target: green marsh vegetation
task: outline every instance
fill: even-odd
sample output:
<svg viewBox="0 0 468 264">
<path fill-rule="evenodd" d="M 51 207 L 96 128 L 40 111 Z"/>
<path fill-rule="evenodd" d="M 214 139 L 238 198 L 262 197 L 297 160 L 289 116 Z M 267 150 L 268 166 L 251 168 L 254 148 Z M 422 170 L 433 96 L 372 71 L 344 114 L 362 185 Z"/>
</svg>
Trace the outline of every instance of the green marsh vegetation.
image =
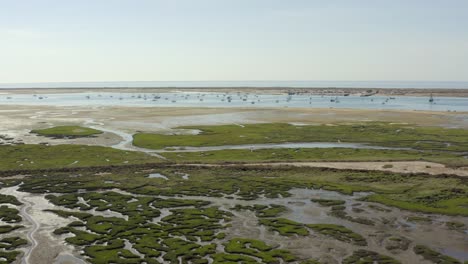
<svg viewBox="0 0 468 264">
<path fill-rule="evenodd" d="M 279 123 L 235 125 L 207 126 L 187 126 L 178 128 L 185 129 L 198 129 L 202 131 L 199 135 L 169 135 L 145 133 L 134 134 L 134 144 L 139 147 L 154 149 L 162 149 L 166 147 L 183 146 L 192 146 L 196 147 L 209 146 L 273 143 L 300 142 L 343 142 L 366 143 L 373 145 L 404 148 L 411 148 L 419 150 L 438 150 L 463 152 L 468 150 L 468 131 L 463 129 L 450 129 L 438 127 L 423 127 L 404 124 L 397 124 L 378 122 L 368 122 L 364 123 L 324 125 L 317 125 L 297 126 L 289 124 Z"/>
<path fill-rule="evenodd" d="M 411 242 L 412 241 L 407 238 L 402 236 L 395 235 L 388 238 L 384 241 L 386 249 L 392 252 L 404 251 L 408 249 Z"/>
<path fill-rule="evenodd" d="M 68 138 L 89 137 L 104 133 L 102 131 L 86 127 L 76 126 L 57 126 L 55 127 L 51 127 L 51 128 L 31 130 L 31 133 L 37 134 L 43 136 L 51 137 L 56 138 Z"/>
<path fill-rule="evenodd" d="M 344 259 L 342 263 L 345 264 L 362 264 L 366 263 L 381 264 L 397 264 L 402 263 L 388 256 L 382 255 L 378 253 L 361 249 L 356 251 L 352 255 Z"/>
<path fill-rule="evenodd" d="M 461 264 L 461 262 L 451 257 L 442 254 L 428 247 L 421 245 L 416 245 L 413 249 L 416 254 L 421 255 L 424 259 L 434 263 L 455 264 Z"/>
<path fill-rule="evenodd" d="M 19 215 L 19 211 L 16 209 L 6 205 L 7 204 L 16 206 L 20 206 L 22 203 L 17 200 L 14 196 L 0 194 L 0 204 L 2 204 L 0 207 L 0 220 L 8 225 L 0 225 L 0 232 L 1 236 L 0 243 L 0 263 L 13 263 L 21 253 L 21 251 L 17 250 L 19 248 L 28 244 L 28 243 L 25 239 L 18 236 L 13 236 L 9 233 L 19 229 L 23 228 L 24 226 L 17 224 L 22 221 L 22 217 Z"/>
<path fill-rule="evenodd" d="M 346 202 L 342 200 L 324 199 L 311 199 L 311 201 L 320 204 L 322 206 L 335 206 L 344 205 L 345 203 Z"/>
<path fill-rule="evenodd" d="M 367 244 L 365 238 L 349 229 L 345 227 L 340 225 L 330 224 L 305 224 L 293 221 L 288 219 L 282 218 L 276 218 L 272 219 L 259 219 L 259 224 L 267 226 L 270 230 L 275 231 L 284 236 L 291 236 L 295 235 L 302 236 L 306 236 L 310 235 L 311 231 L 327 236 L 328 236 L 341 241 L 361 246 L 366 246 Z"/>
<path fill-rule="evenodd" d="M 446 225 L 449 229 L 454 230 L 460 231 L 462 232 L 466 229 L 466 225 L 463 223 L 456 221 L 449 221 L 451 222 L 446 222 Z"/>
<path fill-rule="evenodd" d="M 236 125 L 179 127 L 183 129 L 198 129 L 202 131 L 199 135 L 171 135 L 148 133 L 138 133 L 134 135 L 133 144 L 139 147 L 153 149 L 158 149 L 189 146 L 194 147 L 232 145 L 274 143 L 315 142 L 341 142 L 366 144 L 385 147 L 404 148 L 408 149 L 388 149 L 320 148 L 258 149 L 253 151 L 245 149 L 220 150 L 197 152 L 167 152 L 162 154 L 169 160 L 180 163 L 188 162 L 207 163 L 242 162 L 309 161 L 405 161 L 422 160 L 440 163 L 455 167 L 468 165 L 468 160 L 463 157 L 463 152 L 468 151 L 468 131 L 463 129 L 450 129 L 438 127 L 423 127 L 408 125 L 373 122 L 354 124 L 318 125 L 298 126 L 280 123 L 260 124 L 248 124 L 241 127 Z M 385 168 L 389 168 L 388 164 Z"/>
<path fill-rule="evenodd" d="M 140 152 L 119 150 L 107 147 L 80 145 L 58 145 L 52 146 L 25 144 L 27 145 L 0 146 L 0 170 L 24 170 L 45 169 L 68 168 L 117 165 L 133 164 L 154 163 L 161 162 L 162 160 Z"/>
<path fill-rule="evenodd" d="M 468 159 L 465 159 L 462 154 L 438 151 L 424 152 L 413 150 L 393 150 L 371 149 L 335 148 L 302 148 L 286 149 L 277 148 L 273 149 L 257 149 L 253 151 L 241 149 L 221 150 L 197 152 L 167 152 L 160 154 L 171 161 L 179 163 L 224 163 L 228 162 L 235 163 L 263 162 L 310 161 L 421 161 L 421 160 L 440 163 L 453 167 L 464 166 L 468 166 Z"/>
<path fill-rule="evenodd" d="M 263 263 L 278 263 L 279 259 L 289 262 L 297 260 L 289 251 L 276 249 L 259 240 L 236 238 L 226 241 L 223 230 L 229 226 L 231 214 L 214 207 L 210 206 L 210 202 L 172 198 L 163 199 L 150 196 L 136 196 L 110 192 L 99 193 L 89 192 L 46 196 L 53 204 L 71 209 L 78 209 L 84 212 L 71 212 L 59 210 L 51 211 L 64 218 L 72 217 L 78 219 L 65 227 L 60 228 L 54 231 L 55 235 L 69 234 L 73 235 L 64 239 L 69 243 L 83 248 L 88 261 L 98 264 L 105 263 L 159 263 L 159 257 L 170 263 L 179 263 L 180 258 L 185 263 L 208 263 L 208 258 L 214 259 L 214 263 L 232 263 L 228 261 L 242 260 L 246 263 L 258 263 L 258 259 Z M 86 212 L 92 209 L 99 211 L 104 211 L 108 210 L 124 214 L 128 218 L 97 216 Z M 169 209 L 170 213 L 155 222 L 154 219 L 160 216 L 163 208 Z M 225 244 L 224 252 L 216 251 L 217 243 Z M 125 246 L 125 241 L 131 244 L 133 248 L 138 254 L 129 250 Z"/>
<path fill-rule="evenodd" d="M 101 147 L 73 145 L 46 146 L 42 145 L 17 145 L 13 146 L 0 146 L 0 169 L 7 176 L 18 170 L 31 175 L 21 179 L 0 179 L 3 187 L 21 184 L 19 191 L 42 194 L 58 209 L 49 211 L 74 221 L 53 231 L 57 236 L 66 235 L 65 241 L 82 249 L 87 260 L 93 264 L 108 263 L 158 263 L 162 260 L 172 263 L 266 263 L 290 262 L 295 263 L 319 263 L 314 260 L 299 259 L 290 252 L 259 240 L 231 236 L 228 232 L 234 216 L 229 210 L 249 210 L 255 213 L 258 224 L 278 233 L 286 239 L 314 235 L 351 244 L 355 247 L 365 247 L 368 242 L 365 237 L 342 225 L 319 223 L 311 224 L 296 222 L 284 217 L 287 210 L 285 206 L 270 204 L 237 205 L 228 210 L 215 206 L 205 199 L 183 198 L 187 196 L 198 196 L 214 198 L 250 200 L 287 197 L 291 196 L 290 190 L 295 188 L 322 189 L 350 195 L 356 192 L 370 192 L 363 201 L 374 202 L 416 212 L 468 216 L 468 180 L 461 177 L 406 174 L 372 171 L 355 171 L 315 168 L 234 166 L 224 167 L 178 166 L 144 154 Z M 203 127 L 201 135 L 177 136 L 136 134 L 134 139 L 153 148 L 181 146 L 299 142 L 357 142 L 383 146 L 411 148 L 416 150 L 345 149 L 341 148 L 315 149 L 224 150 L 199 153 L 168 152 L 163 154 L 174 162 L 246 162 L 300 160 L 334 161 L 421 160 L 435 161 L 456 166 L 462 164 L 458 151 L 467 151 L 466 133 L 458 130 L 377 123 L 330 126 L 295 126 L 284 124 L 262 124 L 258 125 Z M 0 241 L 0 256 L 11 262 L 20 254 L 16 249 L 27 242 L 20 237 L 7 234 L 22 227 L 18 210 L 4 205 L 0 205 L 0 219 L 8 224 L 0 226 L 0 232 L 4 235 Z M 380 224 L 383 220 L 351 216 L 344 200 L 312 199 L 325 208 L 331 216 L 364 225 Z M 358 249 L 344 258 L 343 263 L 399 263 L 394 259 L 376 252 Z M 397 236 L 386 238 L 384 247 L 389 251 L 408 250 L 409 241 Z M 415 248 L 416 253 L 436 261 L 449 259 L 428 248 Z M 15 197 L 0 194 L 0 204 L 22 205 Z M 464 230 L 463 223 L 447 222 L 446 229 Z M 167 176 L 168 180 L 147 177 L 153 171 Z M 388 212 L 386 208 L 368 203 L 369 210 Z M 418 222 L 422 215 L 410 220 Z M 179 175 L 190 174 L 185 180 Z"/>
<path fill-rule="evenodd" d="M 263 195 L 268 198 L 287 197 L 291 195 L 288 191 L 294 188 L 324 189 L 350 195 L 354 192 L 372 192 L 364 200 L 408 210 L 418 212 L 468 216 L 468 179 L 461 177 L 446 177 L 373 171 L 353 171 L 318 168 L 283 167 L 247 167 L 241 166 L 219 167 L 197 167 L 184 166 L 173 167 L 166 165 L 159 168 L 158 172 L 168 176 L 169 180 L 147 178 L 148 171 L 139 171 L 137 166 L 118 168 L 112 173 L 108 175 L 95 176 L 96 171 L 76 170 L 83 176 L 77 177 L 72 177 L 69 172 L 56 172 L 57 177 L 32 177 L 21 186 L 20 190 L 36 193 L 57 192 L 75 192 L 81 189 L 88 190 L 101 190 L 117 188 L 136 194 L 174 196 L 180 195 L 221 197 L 235 194 L 245 200 L 254 200 Z M 181 179 L 179 173 L 190 174 L 189 180 Z M 332 209 L 340 214 L 342 208 L 338 206 Z M 210 183 L 208 189 L 206 182 Z"/>
<path fill-rule="evenodd" d="M 352 171 L 317 168 L 275 167 L 248 167 L 242 166 L 222 167 L 174 166 L 167 164 L 150 166 L 140 165 L 116 167 L 100 175 L 97 169 L 77 168 L 71 171 L 49 171 L 46 176 L 43 172 L 21 179 L 2 179 L 2 186 L 12 186 L 23 182 L 19 190 L 34 193 L 46 194 L 47 200 L 60 207 L 50 212 L 75 221 L 54 231 L 56 235 L 67 234 L 66 242 L 81 248 L 89 262 L 100 264 L 110 260 L 114 263 L 159 263 L 158 258 L 171 263 L 179 263 L 179 258 L 185 263 L 207 263 L 209 258 L 215 263 L 260 263 L 274 263 L 281 262 L 302 263 L 289 251 L 275 247 L 259 240 L 227 236 L 233 215 L 228 211 L 215 207 L 211 202 L 178 196 L 235 197 L 244 200 L 253 200 L 264 196 L 268 198 L 290 197 L 292 188 L 309 188 L 336 191 L 347 195 L 362 191 L 373 192 L 367 199 L 385 198 L 384 204 L 394 204 L 401 208 L 423 212 L 435 212 L 452 215 L 468 215 L 466 209 L 468 188 L 466 179 L 459 177 L 441 177 L 425 175 L 411 175 L 373 171 Z M 252 202 L 252 206 L 234 206 L 233 210 L 250 210 L 255 212 L 258 222 L 288 239 L 297 236 L 318 235 L 362 247 L 368 244 L 365 237 L 341 225 L 300 223 L 281 217 L 287 208 L 277 205 L 262 205 Z M 393 259 L 375 252 L 358 250 L 345 257 L 345 263 L 361 263 L 367 259 L 377 263 L 399 263 Z M 329 208 L 330 212 L 344 211 L 344 200 L 314 199 L 316 203 Z M 168 180 L 146 177 L 155 172 L 168 176 Z M 0 199 L 17 203 L 12 197 L 0 195 Z M 181 179 L 180 174 L 190 174 L 189 179 Z M 224 246 L 222 251 L 217 248 L 220 244 Z M 92 212 L 108 213 L 108 215 L 97 214 Z M 132 244 L 132 250 L 128 249 L 127 244 Z M 167 209 L 170 214 L 163 214 Z"/>
<path fill-rule="evenodd" d="M 290 262 L 296 260 L 296 257 L 292 255 L 292 254 L 285 250 L 274 249 L 274 248 L 261 241 L 251 239 L 235 238 L 225 243 L 225 251 L 229 253 L 238 254 L 243 254 L 248 256 L 252 256 L 260 259 L 264 263 L 278 263 L 278 258 L 280 258 L 286 262 Z M 255 261 L 255 258 L 250 260 Z"/>
<path fill-rule="evenodd" d="M 268 205 L 262 205 L 256 204 L 252 206 L 245 206 L 237 205 L 231 209 L 238 211 L 243 210 L 247 210 L 254 211 L 257 217 L 276 217 L 280 215 L 282 213 L 287 211 L 287 208 L 284 206 L 272 204 Z"/>
</svg>

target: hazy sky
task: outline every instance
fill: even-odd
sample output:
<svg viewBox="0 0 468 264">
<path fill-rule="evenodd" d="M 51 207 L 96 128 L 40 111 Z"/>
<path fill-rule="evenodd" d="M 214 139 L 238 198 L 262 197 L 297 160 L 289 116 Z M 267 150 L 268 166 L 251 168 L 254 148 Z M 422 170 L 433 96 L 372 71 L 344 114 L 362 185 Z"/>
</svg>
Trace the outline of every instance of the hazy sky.
<svg viewBox="0 0 468 264">
<path fill-rule="evenodd" d="M 415 80 L 468 81 L 468 0 L 462 0 L 222 0 L 12 0 L 0 0 L 0 82 L 103 81 L 147 81 L 220 80 Z"/>
</svg>

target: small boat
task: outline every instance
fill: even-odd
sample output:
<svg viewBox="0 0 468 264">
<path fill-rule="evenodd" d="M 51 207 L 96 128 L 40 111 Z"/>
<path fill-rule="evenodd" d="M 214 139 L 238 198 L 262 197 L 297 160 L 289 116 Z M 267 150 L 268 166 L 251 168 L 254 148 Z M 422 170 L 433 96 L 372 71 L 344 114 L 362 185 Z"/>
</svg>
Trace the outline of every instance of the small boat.
<svg viewBox="0 0 468 264">
<path fill-rule="evenodd" d="M 434 102 L 434 99 L 432 93 L 430 95 L 429 102 L 432 103 Z"/>
</svg>

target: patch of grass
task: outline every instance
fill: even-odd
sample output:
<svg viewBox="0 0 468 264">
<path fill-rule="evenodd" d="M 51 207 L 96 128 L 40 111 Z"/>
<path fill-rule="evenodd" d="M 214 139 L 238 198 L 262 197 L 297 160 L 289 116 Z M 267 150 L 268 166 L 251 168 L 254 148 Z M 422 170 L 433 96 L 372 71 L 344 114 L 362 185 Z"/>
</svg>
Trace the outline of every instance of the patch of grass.
<svg viewBox="0 0 468 264">
<path fill-rule="evenodd" d="M 376 194 L 368 196 L 364 199 L 367 201 L 376 202 L 406 210 L 419 212 L 452 215 L 468 215 L 468 198 L 450 198 L 443 200 L 437 202 L 429 203 L 420 202 L 412 198 L 413 195 L 406 195 L 390 194 L 386 195 L 380 194 Z"/>
<path fill-rule="evenodd" d="M 137 164 L 161 162 L 161 159 L 150 156 L 144 153 L 119 150 L 108 147 L 77 145 L 58 145 L 54 146 L 34 145 L 18 145 L 14 146 L 0 146 L 0 170 L 24 170 L 41 169 L 70 168 L 96 166 L 121 165 L 126 164 Z"/>
<path fill-rule="evenodd" d="M 18 214 L 19 212 L 17 209 L 11 208 L 7 206 L 2 205 L 1 207 L 0 205 L 0 220 L 7 223 L 17 223 L 21 222 L 22 219 L 20 215 Z"/>
<path fill-rule="evenodd" d="M 349 215 L 345 212 L 346 207 L 342 205 L 336 205 L 331 207 L 331 212 L 330 210 L 329 215 L 339 218 L 347 220 L 352 222 L 359 223 L 365 225 L 371 225 L 371 226 L 375 224 L 374 221 L 371 220 L 363 217 L 353 217 Z"/>
<path fill-rule="evenodd" d="M 103 133 L 102 131 L 90 128 L 78 126 L 58 126 L 54 127 L 51 127 L 51 128 L 31 130 L 31 133 L 37 134 L 43 136 L 51 137 L 56 138 L 69 138 L 88 137 L 97 135 Z"/>
<path fill-rule="evenodd" d="M 306 226 L 319 233 L 328 236 L 332 237 L 338 240 L 346 242 L 355 244 L 361 246 L 366 246 L 367 242 L 364 237 L 343 226 L 339 225 L 331 224 L 307 224 Z"/>
<path fill-rule="evenodd" d="M 424 223 L 431 223 L 432 221 L 431 219 L 427 217 L 417 216 L 409 216 L 411 217 L 407 217 L 407 220 L 411 222 Z"/>
<path fill-rule="evenodd" d="M 410 240 L 405 237 L 399 236 L 392 236 L 388 238 L 387 238 L 384 243 L 385 243 L 385 248 L 390 251 L 392 252 L 396 252 L 405 251 L 407 250 L 411 242 Z"/>
<path fill-rule="evenodd" d="M 436 251 L 435 251 L 428 247 L 421 245 L 416 245 L 413 249 L 415 253 L 424 257 L 424 259 L 425 259 L 434 263 L 455 264 L 461 264 L 461 262 L 449 256 L 444 255 Z"/>
<path fill-rule="evenodd" d="M 312 202 L 318 203 L 322 206 L 333 206 L 344 205 L 345 203 L 345 201 L 341 200 L 322 199 L 311 199 Z"/>
<path fill-rule="evenodd" d="M 247 256 L 235 254 L 219 253 L 213 255 L 213 259 L 214 259 L 213 263 L 216 264 L 236 264 L 240 263 L 245 264 L 254 264 L 258 263 L 255 259 Z"/>
<path fill-rule="evenodd" d="M 22 203 L 18 201 L 16 197 L 11 195 L 8 195 L 0 194 L 0 204 L 7 204 L 18 205 L 16 206 L 22 205 Z"/>
<path fill-rule="evenodd" d="M 6 237 L 0 240 L 0 248 L 8 250 L 12 250 L 17 248 L 28 244 L 27 240 L 24 239 L 19 237 Z"/>
<path fill-rule="evenodd" d="M 297 259 L 287 251 L 285 250 L 274 249 L 262 241 L 251 239 L 235 238 L 225 243 L 225 251 L 228 253 L 239 254 L 243 254 L 249 256 L 253 256 L 262 260 L 263 263 L 279 263 L 279 258 L 286 262 L 291 262 Z"/>
<path fill-rule="evenodd" d="M 350 256 L 344 259 L 342 263 L 345 264 L 363 264 L 367 263 L 378 264 L 399 264 L 400 262 L 388 256 L 383 255 L 372 251 L 362 250 L 363 249 L 355 251 L 351 256 Z"/>
<path fill-rule="evenodd" d="M 257 217 L 276 217 L 287 210 L 288 209 L 284 206 L 272 204 L 270 205 L 260 205 L 256 204 L 252 206 L 245 206 L 237 205 L 233 208 L 231 209 L 236 210 L 249 210 L 254 211 Z"/>
<path fill-rule="evenodd" d="M 15 226 L 7 225 L 1 225 L 0 228 L 0 234 L 3 234 L 8 233 L 14 230 L 19 229 L 25 227 L 21 225 L 13 225 Z"/>
<path fill-rule="evenodd" d="M 13 263 L 16 259 L 21 253 L 21 251 L 6 251 L 0 250 L 0 259 L 2 259 L 0 263 L 4 264 Z"/>
<path fill-rule="evenodd" d="M 432 162 L 436 162 L 455 167 L 468 165 L 468 160 L 462 157 L 463 155 L 454 153 L 438 151 L 424 152 L 414 150 L 390 150 L 368 149 L 338 148 L 274 148 L 270 149 L 258 149 L 253 151 L 242 149 L 237 149 L 195 152 L 165 152 L 160 154 L 169 160 L 180 163 L 223 163 L 227 162 L 236 163 L 263 162 L 308 161 L 399 161 L 418 161 L 422 160 Z"/>
<path fill-rule="evenodd" d="M 453 221 L 449 222 L 447 222 L 445 223 L 448 228 L 452 230 L 455 230 L 462 231 L 466 229 L 466 225 L 464 223 Z"/>
<path fill-rule="evenodd" d="M 449 129 L 438 127 L 423 127 L 408 125 L 377 122 L 365 122 L 367 123 L 344 124 L 337 124 L 336 126 L 318 125 L 297 126 L 283 123 L 257 124 L 247 124 L 242 126 L 234 125 L 211 126 L 179 127 L 187 129 L 200 129 L 202 133 L 195 135 L 168 135 L 145 133 L 134 134 L 134 145 L 141 147 L 153 149 L 159 149 L 176 146 L 208 146 L 231 145 L 267 143 L 302 142 L 353 142 L 368 143 L 385 146 L 398 147 L 407 147 L 417 149 L 463 151 L 468 150 L 468 142 L 466 142 L 468 131 L 463 129 Z"/>
<path fill-rule="evenodd" d="M 417 212 L 446 214 L 451 215 L 468 215 L 468 180 L 460 177 L 446 177 L 423 175 L 411 175 L 374 171 L 353 171 L 316 168 L 284 167 L 246 167 L 242 166 L 216 167 L 161 167 L 158 172 L 168 175 L 172 180 L 162 181 L 147 178 L 148 171 L 140 171 L 136 165 L 128 168 L 120 167 L 109 174 L 96 177 L 95 170 L 88 171 L 81 169 L 70 175 L 70 172 L 55 172 L 53 177 L 36 176 L 27 180 L 20 186 L 20 190 L 35 193 L 71 193 L 80 190 L 98 190 L 118 188 L 134 193 L 146 195 L 154 195 L 175 196 L 180 195 L 222 197 L 237 194 L 241 199 L 248 200 L 258 199 L 262 194 L 269 198 L 287 197 L 291 195 L 288 191 L 294 188 L 302 188 L 321 189 L 338 192 L 349 195 L 355 192 L 367 191 L 375 193 L 363 199 Z M 190 178 L 186 180 L 170 176 L 177 172 L 190 174 Z M 335 207 L 336 213 L 344 217 L 343 208 Z M 4 184 L 9 184 L 10 180 L 3 180 Z M 78 173 L 83 176 L 74 177 Z"/>
<path fill-rule="evenodd" d="M 303 224 L 295 222 L 291 220 L 283 218 L 277 218 L 275 219 L 259 219 L 259 224 L 264 225 L 268 227 L 273 231 L 277 231 L 280 235 L 288 236 L 297 235 L 301 236 L 305 236 L 309 235 L 309 231 L 307 229 Z"/>
<path fill-rule="evenodd" d="M 369 204 L 368 207 L 374 210 L 382 212 L 391 212 L 391 210 L 377 205 L 371 204 Z"/>
<path fill-rule="evenodd" d="M 294 235 L 305 236 L 309 235 L 309 228 L 316 232 L 336 239 L 345 242 L 350 243 L 361 246 L 366 246 L 367 242 L 364 237 L 343 226 L 331 224 L 305 224 L 296 222 L 288 219 L 282 218 L 267 219 L 261 218 L 263 219 L 259 219 L 259 224 L 267 226 L 271 231 L 275 231 L 284 236 L 290 236 Z"/>
</svg>

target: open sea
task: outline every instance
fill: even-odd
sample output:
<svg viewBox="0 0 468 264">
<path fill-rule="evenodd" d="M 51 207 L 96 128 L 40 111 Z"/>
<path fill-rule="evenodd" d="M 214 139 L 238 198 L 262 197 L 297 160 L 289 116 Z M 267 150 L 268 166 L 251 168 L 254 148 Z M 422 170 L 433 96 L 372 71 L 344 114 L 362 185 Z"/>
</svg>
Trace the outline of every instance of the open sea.
<svg viewBox="0 0 468 264">
<path fill-rule="evenodd" d="M 0 89 L 11 88 L 120 88 L 133 87 L 137 88 L 146 87 L 164 88 L 171 87 L 204 87 L 208 88 L 219 87 L 274 87 L 311 88 L 430 88 L 453 89 L 468 89 L 468 81 L 461 82 L 451 81 L 434 81 L 430 82 L 426 81 L 146 81 L 130 82 L 121 81 L 117 82 L 54 82 L 32 83 L 0 83 Z"/>
</svg>

